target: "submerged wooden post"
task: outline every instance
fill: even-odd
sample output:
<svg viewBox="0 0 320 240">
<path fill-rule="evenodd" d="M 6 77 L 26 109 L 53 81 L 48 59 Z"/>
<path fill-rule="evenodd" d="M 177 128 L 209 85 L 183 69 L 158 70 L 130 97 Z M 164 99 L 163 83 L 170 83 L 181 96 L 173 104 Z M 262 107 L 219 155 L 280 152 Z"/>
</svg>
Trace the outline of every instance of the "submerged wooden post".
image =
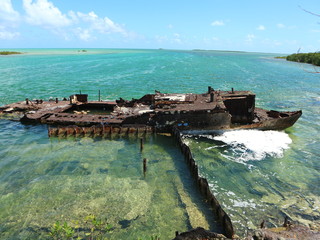
<svg viewBox="0 0 320 240">
<path fill-rule="evenodd" d="M 29 100 L 30 99 L 26 98 L 26 105 L 29 105 Z"/>
<path fill-rule="evenodd" d="M 143 138 L 140 138 L 140 151 L 144 150 L 143 149 Z"/>
<path fill-rule="evenodd" d="M 101 100 L 101 93 L 99 89 L 99 103 Z"/>
<path fill-rule="evenodd" d="M 143 169 L 144 177 L 145 177 L 147 169 L 147 160 L 145 157 L 143 160 Z"/>
</svg>

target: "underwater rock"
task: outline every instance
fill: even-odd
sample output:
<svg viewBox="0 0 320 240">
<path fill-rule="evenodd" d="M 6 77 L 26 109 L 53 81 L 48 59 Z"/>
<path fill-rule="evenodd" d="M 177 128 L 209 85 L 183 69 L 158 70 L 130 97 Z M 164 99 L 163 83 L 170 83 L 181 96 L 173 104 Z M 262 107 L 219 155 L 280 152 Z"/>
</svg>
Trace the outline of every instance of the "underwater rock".
<svg viewBox="0 0 320 240">
<path fill-rule="evenodd" d="M 199 227 L 189 231 L 181 233 L 177 233 L 176 237 L 172 240 L 200 240 L 205 239 L 210 240 L 221 239 L 219 240 L 228 239 L 222 234 L 220 234 L 208 231 L 201 227 Z"/>
<path fill-rule="evenodd" d="M 282 227 L 256 230 L 245 239 L 249 240 L 286 240 L 309 240 L 320 239 L 320 232 L 317 230 L 312 230 L 306 226 L 297 224 L 298 225 L 291 225 L 287 227 Z"/>
</svg>

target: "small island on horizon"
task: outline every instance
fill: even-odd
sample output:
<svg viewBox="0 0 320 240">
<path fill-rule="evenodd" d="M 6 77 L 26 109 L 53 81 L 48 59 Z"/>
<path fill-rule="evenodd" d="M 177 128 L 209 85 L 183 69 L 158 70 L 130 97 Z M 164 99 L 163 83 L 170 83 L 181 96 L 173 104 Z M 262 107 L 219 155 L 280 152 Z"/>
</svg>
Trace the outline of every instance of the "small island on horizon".
<svg viewBox="0 0 320 240">
<path fill-rule="evenodd" d="M 23 54 L 21 52 L 11 51 L 0 51 L 0 55 L 10 55 L 19 54 Z"/>
</svg>

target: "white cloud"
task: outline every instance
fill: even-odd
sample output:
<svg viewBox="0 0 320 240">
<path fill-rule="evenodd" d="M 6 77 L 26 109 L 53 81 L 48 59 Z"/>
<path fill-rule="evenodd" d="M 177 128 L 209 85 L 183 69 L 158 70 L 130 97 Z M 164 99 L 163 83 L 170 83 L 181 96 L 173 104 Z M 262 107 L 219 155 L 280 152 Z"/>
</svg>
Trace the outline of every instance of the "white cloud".
<svg viewBox="0 0 320 240">
<path fill-rule="evenodd" d="M 18 23 L 20 19 L 20 14 L 16 11 L 13 8 L 11 0 L 0 0 L 0 24 L 1 22 L 0 29 L 0 39 L 5 40 L 10 40 L 14 39 L 20 35 L 20 33 L 13 30 L 12 29 L 17 27 Z"/>
<path fill-rule="evenodd" d="M 58 8 L 53 5 L 53 3 L 46 0 L 35 0 L 35 2 L 32 1 L 34 0 L 23 0 L 23 5 L 27 15 L 27 20 L 30 24 L 35 25 L 43 26 L 49 28 L 58 28 L 68 26 L 72 24 L 72 22 L 66 15 L 61 13 L 61 12 Z"/>
<path fill-rule="evenodd" d="M 154 36 L 154 39 L 157 43 L 162 44 L 181 44 L 183 43 L 183 39 L 181 35 L 178 33 L 173 33 L 173 34 L 169 36 L 165 35 L 158 35 Z"/>
<path fill-rule="evenodd" d="M 224 26 L 225 25 L 224 21 L 220 20 L 217 20 L 213 22 L 210 24 L 213 26 Z"/>
<path fill-rule="evenodd" d="M 158 43 L 164 43 L 168 41 L 168 37 L 167 36 L 163 36 L 157 35 L 156 34 L 155 39 Z"/>
<path fill-rule="evenodd" d="M 109 17 L 100 17 L 93 11 L 86 13 L 70 11 L 66 14 L 65 14 L 49 0 L 23 0 L 23 6 L 26 13 L 26 21 L 30 24 L 42 27 L 48 29 L 67 40 L 75 37 L 81 40 L 86 41 L 97 39 L 99 34 L 107 34 L 116 33 L 121 34 L 126 37 L 133 37 L 134 33 L 128 33 L 124 27 L 114 22 Z M 1 1 L 8 1 L 6 0 L 0 0 Z"/>
<path fill-rule="evenodd" d="M 263 25 L 259 25 L 257 28 L 257 30 L 263 31 L 264 29 L 265 31 L 265 26 Z"/>
<path fill-rule="evenodd" d="M 10 40 L 14 39 L 19 36 L 20 36 L 20 33 L 19 32 L 15 32 L 7 31 L 5 27 L 1 26 L 0 27 L 0 39 L 5 40 Z"/>
<path fill-rule="evenodd" d="M 256 37 L 254 34 L 248 34 L 246 38 L 246 42 L 247 42 L 251 43 Z"/>
<path fill-rule="evenodd" d="M 262 39 L 261 43 L 264 45 L 266 45 L 272 48 L 275 48 L 283 45 L 283 43 L 277 40 L 271 39 L 265 38 L 267 39 Z"/>
<path fill-rule="evenodd" d="M 168 27 L 169 29 L 173 29 L 175 27 L 171 24 L 169 24 Z"/>
<path fill-rule="evenodd" d="M 115 23 L 110 19 L 108 17 L 100 18 L 92 11 L 87 14 L 86 14 L 79 12 L 77 13 L 77 17 L 84 22 L 86 22 L 90 24 L 89 28 L 91 29 L 89 30 L 95 30 L 101 33 L 120 33 L 125 35 L 127 34 L 124 28 L 120 26 L 121 25 Z"/>
<path fill-rule="evenodd" d="M 19 20 L 20 16 L 18 12 L 14 10 L 12 5 L 11 0 L 0 0 L 0 19 L 3 19 L 1 20 L 6 21 L 15 22 Z"/>
<path fill-rule="evenodd" d="M 180 34 L 176 33 L 174 33 L 174 37 L 173 41 L 180 44 L 181 43 L 182 43 L 181 37 Z"/>
<path fill-rule="evenodd" d="M 286 27 L 284 24 L 280 23 L 278 23 L 277 26 L 278 28 L 282 29 Z"/>
<path fill-rule="evenodd" d="M 91 36 L 91 35 L 88 29 L 83 29 L 79 27 L 79 29 L 78 27 L 76 33 L 79 38 L 80 39 L 84 41 L 88 41 L 96 39 L 95 38 Z"/>
</svg>

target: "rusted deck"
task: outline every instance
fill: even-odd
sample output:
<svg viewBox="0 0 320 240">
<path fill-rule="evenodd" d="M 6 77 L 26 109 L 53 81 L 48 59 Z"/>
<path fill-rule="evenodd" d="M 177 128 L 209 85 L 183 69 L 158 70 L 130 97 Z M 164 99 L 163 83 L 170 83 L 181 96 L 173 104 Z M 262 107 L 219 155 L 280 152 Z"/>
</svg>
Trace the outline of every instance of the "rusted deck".
<svg viewBox="0 0 320 240">
<path fill-rule="evenodd" d="M 69 100 L 60 101 L 56 99 L 52 101 L 46 101 L 38 100 L 32 101 L 28 100 L 21 102 L 10 104 L 0 108 L 0 113 L 8 113 L 12 112 L 24 114 L 20 121 L 27 123 L 41 123 L 55 125 L 66 125 L 91 126 L 99 124 L 120 127 L 124 125 L 143 125 L 153 127 L 159 131 L 170 133 L 173 126 L 177 127 L 181 130 L 194 131 L 205 131 L 226 130 L 242 128 L 255 128 L 265 130 L 282 130 L 293 125 L 301 115 L 302 111 L 290 112 L 283 112 L 271 111 L 255 108 L 255 94 L 248 91 L 216 91 L 208 86 L 208 92 L 201 94 L 188 93 L 182 94 L 177 93 L 169 94 L 157 92 L 154 94 L 147 94 L 139 99 L 125 100 L 121 98 L 115 102 L 97 101 L 88 101 L 88 95 L 84 94 L 77 94 L 70 96 Z"/>
</svg>

